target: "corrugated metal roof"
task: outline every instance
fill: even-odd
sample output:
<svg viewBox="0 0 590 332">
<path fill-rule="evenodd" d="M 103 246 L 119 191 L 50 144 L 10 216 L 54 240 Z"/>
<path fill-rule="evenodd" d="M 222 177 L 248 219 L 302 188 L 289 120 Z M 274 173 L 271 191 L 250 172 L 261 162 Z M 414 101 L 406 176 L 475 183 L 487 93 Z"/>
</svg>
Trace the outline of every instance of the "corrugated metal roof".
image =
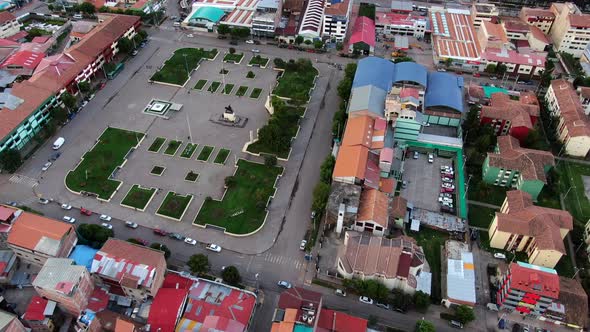
<svg viewBox="0 0 590 332">
<path fill-rule="evenodd" d="M 369 85 L 373 85 L 387 91 L 391 88 L 395 66 L 391 61 L 377 57 L 368 57 L 358 61 L 357 68 L 353 82 L 353 88 Z"/>
<path fill-rule="evenodd" d="M 370 85 L 352 89 L 351 97 L 349 102 L 348 113 L 359 111 L 366 110 L 379 116 L 384 116 L 384 101 L 387 94 L 387 90 L 383 90 L 376 86 Z"/>
<path fill-rule="evenodd" d="M 393 78 L 393 82 L 408 81 L 416 83 L 422 85 L 423 87 L 427 87 L 428 81 L 428 72 L 426 68 L 422 65 L 414 62 L 403 62 L 395 64 Z"/>
<path fill-rule="evenodd" d="M 49 258 L 46 262 L 33 282 L 33 286 L 53 290 L 57 290 L 58 285 L 64 286 L 62 289 L 67 295 L 78 282 L 81 276 L 86 270 L 84 266 L 75 265 L 74 260 L 67 258 Z"/>
<path fill-rule="evenodd" d="M 0 310 L 0 329 L 2 329 L 2 330 L 8 326 L 8 325 L 17 317 L 7 312 Z"/>
<path fill-rule="evenodd" d="M 470 252 L 461 252 L 461 260 L 448 259 L 447 266 L 448 266 L 447 273 L 447 297 L 452 300 L 457 300 L 472 303 L 476 303 L 475 280 L 475 276 L 473 260 L 473 254 Z"/>
<path fill-rule="evenodd" d="M 453 109 L 459 112 L 463 113 L 463 94 L 462 94 L 464 83 L 462 77 L 447 73 L 437 72 L 430 72 L 428 75 L 428 83 L 429 87 L 426 92 L 425 97 L 425 101 L 424 103 L 426 108 L 438 106 L 445 106 Z"/>
</svg>

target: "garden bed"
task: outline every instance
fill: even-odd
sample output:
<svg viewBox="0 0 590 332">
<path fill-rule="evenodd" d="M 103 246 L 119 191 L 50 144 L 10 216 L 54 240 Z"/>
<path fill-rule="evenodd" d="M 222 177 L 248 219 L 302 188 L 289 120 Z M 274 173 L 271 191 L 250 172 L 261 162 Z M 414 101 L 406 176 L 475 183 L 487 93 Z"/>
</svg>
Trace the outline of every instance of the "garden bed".
<svg viewBox="0 0 590 332">
<path fill-rule="evenodd" d="M 156 188 L 143 188 L 139 185 L 135 183 L 128 192 L 123 200 L 122 199 L 121 205 L 139 210 L 144 211 L 147 206 L 156 192 Z"/>
<path fill-rule="evenodd" d="M 273 91 L 273 94 L 282 97 L 291 99 L 298 102 L 305 103 L 310 99 L 310 90 L 314 85 L 315 78 L 318 74 L 318 72 L 313 66 L 309 60 L 304 59 L 300 59 L 294 63 L 287 63 L 286 68 L 279 80 L 277 85 Z"/>
<path fill-rule="evenodd" d="M 223 87 L 222 92 L 222 93 L 227 95 L 231 94 L 232 91 L 235 85 L 233 84 L 227 84 Z"/>
<path fill-rule="evenodd" d="M 153 166 L 151 170 L 150 169 L 150 174 L 160 176 L 163 174 L 166 168 L 167 167 L 159 166 Z"/>
<path fill-rule="evenodd" d="M 166 140 L 164 137 L 156 137 L 148 149 L 149 153 L 150 152 L 158 153 L 161 148 Z"/>
<path fill-rule="evenodd" d="M 176 220 L 180 221 L 188 208 L 193 197 L 192 195 L 182 195 L 172 192 L 168 192 L 164 200 L 158 209 L 156 213 L 158 215 L 167 217 Z"/>
<path fill-rule="evenodd" d="M 200 59 L 213 59 L 217 54 L 217 49 L 208 50 L 192 48 L 183 48 L 175 51 L 171 58 L 166 61 L 160 70 L 153 75 L 149 80 L 178 85 L 183 85 L 190 77 L 190 73 L 198 66 Z"/>
<path fill-rule="evenodd" d="M 121 182 L 109 178 L 116 169 L 124 163 L 125 158 L 131 149 L 137 146 L 144 136 L 143 133 L 108 127 L 98 139 L 98 142 L 91 150 L 84 154 L 82 161 L 78 164 L 76 168 L 68 173 L 65 179 L 66 186 L 71 190 L 77 192 L 88 192 L 96 194 L 102 199 L 110 199 L 111 195 L 117 190 Z"/>
<path fill-rule="evenodd" d="M 215 165 L 216 164 L 220 164 L 224 165 L 230 153 L 230 150 L 228 149 L 223 149 L 223 148 L 219 150 L 214 160 Z"/>
<path fill-rule="evenodd" d="M 202 79 L 200 80 L 195 84 L 194 89 L 197 90 L 202 90 L 207 83 L 209 81 L 207 80 Z"/>
<path fill-rule="evenodd" d="M 217 91 L 221 84 L 221 82 L 213 81 L 215 82 L 212 82 L 207 91 L 213 93 L 215 93 Z"/>
<path fill-rule="evenodd" d="M 197 158 L 197 160 L 207 162 L 212 153 L 214 149 L 214 147 L 210 146 L 204 146 Z"/>
<path fill-rule="evenodd" d="M 229 187 L 226 192 L 222 201 L 218 201 L 210 199 L 206 199 L 194 221 L 194 223 L 202 225 L 209 224 L 225 228 L 227 232 L 238 234 L 248 234 L 258 229 L 263 224 L 266 214 L 265 208 L 268 200 L 275 192 L 274 184 L 278 175 L 282 173 L 282 167 L 272 167 L 244 160 L 238 160 L 238 168 L 234 176 L 234 184 Z"/>
<path fill-rule="evenodd" d="M 194 171 L 189 171 L 186 175 L 184 179 L 185 181 L 192 182 L 196 182 L 199 176 L 199 173 L 193 172 Z"/>
<path fill-rule="evenodd" d="M 237 64 L 240 63 L 243 57 L 243 53 L 238 53 L 230 54 L 232 53 L 227 53 L 224 57 L 222 62 L 233 63 Z"/>
<path fill-rule="evenodd" d="M 198 144 L 192 143 L 188 143 L 180 155 L 181 158 L 184 158 L 188 159 L 192 158 L 192 157 L 198 146 Z"/>
<path fill-rule="evenodd" d="M 258 88 L 254 88 L 251 92 L 250 94 L 250 98 L 254 99 L 258 99 L 262 92 L 262 89 Z"/>
<path fill-rule="evenodd" d="M 248 65 L 253 66 L 266 67 L 266 66 L 268 63 L 269 59 L 267 58 L 261 57 L 260 55 L 256 55 L 251 58 L 248 64 Z"/>
<path fill-rule="evenodd" d="M 240 96 L 240 97 L 245 95 L 248 89 L 248 87 L 246 86 L 241 86 L 237 89 L 236 94 L 236 96 Z"/>
<path fill-rule="evenodd" d="M 164 152 L 165 155 L 174 156 L 182 144 L 182 141 L 174 140 L 173 140 L 169 142 Z"/>
</svg>

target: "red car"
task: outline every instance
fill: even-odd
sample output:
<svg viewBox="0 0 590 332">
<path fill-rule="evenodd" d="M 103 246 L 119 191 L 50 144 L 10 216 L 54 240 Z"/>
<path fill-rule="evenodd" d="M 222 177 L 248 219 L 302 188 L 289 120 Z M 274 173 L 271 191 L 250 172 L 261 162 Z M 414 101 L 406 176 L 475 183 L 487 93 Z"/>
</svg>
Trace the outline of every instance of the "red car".
<svg viewBox="0 0 590 332">
<path fill-rule="evenodd" d="M 481 75 L 480 74 L 476 72 L 477 73 L 473 73 L 473 77 L 480 77 Z"/>
<path fill-rule="evenodd" d="M 154 233 L 158 235 L 165 236 L 169 233 L 167 232 L 157 228 L 153 230 Z"/>
<path fill-rule="evenodd" d="M 81 207 L 80 209 L 80 213 L 87 216 L 91 216 L 92 215 L 92 211 L 86 209 Z"/>
<path fill-rule="evenodd" d="M 101 90 L 105 87 L 106 87 L 107 82 L 105 81 L 101 83 L 99 87 L 99 90 Z"/>
<path fill-rule="evenodd" d="M 453 193 L 454 191 L 454 189 L 448 188 L 441 188 L 440 192 L 443 193 Z"/>
</svg>

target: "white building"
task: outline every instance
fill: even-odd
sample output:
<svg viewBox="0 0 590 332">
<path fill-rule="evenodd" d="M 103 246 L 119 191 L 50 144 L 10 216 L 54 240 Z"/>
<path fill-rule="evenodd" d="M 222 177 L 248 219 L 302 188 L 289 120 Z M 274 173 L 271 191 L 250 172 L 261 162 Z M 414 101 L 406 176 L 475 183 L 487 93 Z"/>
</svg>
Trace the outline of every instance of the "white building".
<svg viewBox="0 0 590 332">
<path fill-rule="evenodd" d="M 385 13 L 379 11 L 376 15 L 375 22 L 376 32 L 382 34 L 386 34 L 388 38 L 392 38 L 395 35 L 404 35 L 413 36 L 417 38 L 423 38 L 426 32 L 430 30 L 430 25 L 428 21 L 425 17 L 409 14 Z"/>
<path fill-rule="evenodd" d="M 299 29 L 298 34 L 306 39 L 311 40 L 321 37 L 322 29 L 322 22 L 324 14 L 324 0 L 309 0 L 305 9 L 300 25 Z"/>
<path fill-rule="evenodd" d="M 14 15 L 7 11 L 2 11 L 4 12 L 0 12 L 0 38 L 6 38 L 12 36 L 20 31 L 21 24 L 19 23 Z"/>
<path fill-rule="evenodd" d="M 327 0 L 324 12 L 322 32 L 322 37 L 329 37 L 330 39 L 334 39 L 339 42 L 343 41 L 346 35 L 349 23 L 349 19 L 352 6 L 352 0 Z"/>
<path fill-rule="evenodd" d="M 554 44 L 554 47 L 557 51 L 570 53 L 577 58 L 581 57 L 586 47 L 590 42 L 590 14 L 583 14 L 577 6 L 569 1 L 565 3 L 553 3 L 550 8 L 556 16 L 550 31 L 550 36 Z"/>
<path fill-rule="evenodd" d="M 257 5 L 256 10 L 252 18 L 252 34 L 258 36 L 273 36 L 277 27 L 279 23 L 282 9 L 282 1 L 278 0 L 260 0 Z"/>
<path fill-rule="evenodd" d="M 471 16 L 473 20 L 475 28 L 479 28 L 484 20 L 490 22 L 492 18 L 499 16 L 499 11 L 494 4 L 480 3 L 474 3 L 471 7 Z"/>
</svg>

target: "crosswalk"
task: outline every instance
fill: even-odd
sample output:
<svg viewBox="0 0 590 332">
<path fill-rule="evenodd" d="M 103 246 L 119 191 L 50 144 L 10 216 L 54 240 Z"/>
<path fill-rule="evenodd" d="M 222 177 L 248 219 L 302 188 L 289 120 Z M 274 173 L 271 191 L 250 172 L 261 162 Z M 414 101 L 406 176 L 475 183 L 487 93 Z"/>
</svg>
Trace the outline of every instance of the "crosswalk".
<svg viewBox="0 0 590 332">
<path fill-rule="evenodd" d="M 273 264 L 280 265 L 290 266 L 295 268 L 296 270 L 300 270 L 304 268 L 304 262 L 300 260 L 280 255 L 273 255 L 272 253 L 268 252 L 264 254 L 263 253 L 262 257 L 265 261 Z"/>
<path fill-rule="evenodd" d="M 15 183 L 17 184 L 21 184 L 32 188 L 38 185 L 38 180 L 27 176 L 16 174 L 9 178 L 9 182 Z"/>
</svg>

